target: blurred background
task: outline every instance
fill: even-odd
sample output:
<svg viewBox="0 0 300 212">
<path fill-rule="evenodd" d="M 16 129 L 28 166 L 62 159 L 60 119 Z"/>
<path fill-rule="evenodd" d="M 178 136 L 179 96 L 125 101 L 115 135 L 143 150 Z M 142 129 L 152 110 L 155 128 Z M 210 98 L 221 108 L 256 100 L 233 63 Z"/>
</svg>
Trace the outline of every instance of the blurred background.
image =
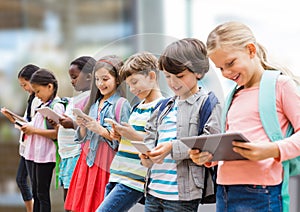
<svg viewBox="0 0 300 212">
<path fill-rule="evenodd" d="M 296 5 L 296 1 L 290 0 L 281 1 L 277 0 L 271 2 L 256 0 L 248 1 L 228 0 L 104 0 L 0 0 L 0 7 L 0 106 L 9 108 L 19 114 L 23 114 L 27 95 L 20 87 L 17 80 L 17 73 L 24 66 L 30 63 L 46 68 L 54 72 L 59 81 L 59 96 L 70 96 L 74 94 L 68 74 L 69 63 L 77 57 L 85 55 L 93 56 L 97 59 L 106 54 L 116 54 L 125 59 L 135 52 L 146 50 L 152 52 L 158 56 L 167 45 L 175 40 L 187 37 L 195 37 L 205 42 L 208 34 L 216 25 L 226 21 L 241 21 L 250 26 L 254 32 L 258 41 L 266 47 L 272 59 L 292 70 L 296 75 L 300 75 L 299 44 L 300 25 L 297 21 L 300 15 Z M 21 196 L 15 182 L 16 171 L 19 158 L 18 151 L 18 131 L 0 114 L 0 211 L 25 211 Z M 216 92 L 222 102 L 230 83 L 221 77 L 218 70 L 212 66 L 208 76 L 202 84 L 206 88 Z M 52 211 L 63 211 L 62 189 L 55 190 L 53 183 L 52 194 Z M 171 95 L 162 78 L 161 85 L 164 95 Z M 296 178 L 292 193 L 298 196 L 299 187 Z M 214 211 L 214 206 L 204 206 L 201 211 Z M 299 211 L 298 203 L 292 203 L 292 210 Z M 138 206 L 131 211 L 142 211 L 142 207 Z M 128 95 L 129 101 L 134 102 L 134 97 Z"/>
</svg>

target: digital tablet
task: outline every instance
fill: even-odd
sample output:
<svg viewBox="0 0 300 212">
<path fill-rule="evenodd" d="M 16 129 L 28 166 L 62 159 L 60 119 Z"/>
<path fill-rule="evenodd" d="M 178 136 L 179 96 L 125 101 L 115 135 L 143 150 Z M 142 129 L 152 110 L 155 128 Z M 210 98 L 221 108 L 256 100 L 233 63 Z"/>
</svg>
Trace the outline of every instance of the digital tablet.
<svg viewBox="0 0 300 212">
<path fill-rule="evenodd" d="M 148 151 L 151 151 L 151 148 L 146 144 L 142 141 L 131 141 L 131 144 L 140 152 L 144 154 Z"/>
<path fill-rule="evenodd" d="M 40 113 L 45 117 L 52 120 L 57 123 L 59 123 L 59 119 L 62 118 L 63 118 L 63 116 L 55 112 L 55 111 L 48 107 L 41 107 L 43 108 L 39 108 L 35 110 Z"/>
<path fill-rule="evenodd" d="M 236 132 L 237 133 L 231 132 L 233 133 L 214 134 L 189 137 L 184 137 L 180 139 L 187 146 L 192 149 L 198 149 L 202 151 L 206 151 L 212 153 L 213 157 L 212 161 L 222 161 L 243 160 L 248 160 L 239 154 L 233 151 L 233 147 L 232 142 L 235 141 L 245 142 L 249 142 L 250 141 L 246 138 L 240 133 Z"/>
<path fill-rule="evenodd" d="M 16 120 L 14 121 L 19 121 L 23 123 L 27 123 L 27 121 L 22 117 L 16 114 L 10 110 L 6 108 L 1 108 L 1 112 L 2 111 L 6 112 Z"/>
</svg>

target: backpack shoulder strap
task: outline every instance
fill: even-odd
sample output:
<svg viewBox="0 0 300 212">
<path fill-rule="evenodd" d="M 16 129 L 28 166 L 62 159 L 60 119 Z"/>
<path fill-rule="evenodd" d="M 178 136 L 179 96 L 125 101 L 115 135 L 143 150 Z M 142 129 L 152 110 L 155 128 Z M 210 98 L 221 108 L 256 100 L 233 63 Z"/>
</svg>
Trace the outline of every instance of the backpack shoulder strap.
<svg viewBox="0 0 300 212">
<path fill-rule="evenodd" d="M 276 106 L 276 85 L 277 79 L 281 72 L 277 71 L 264 71 L 262 78 L 260 82 L 259 95 L 259 113 L 262 124 L 264 129 L 270 140 L 274 141 L 282 139 L 283 137 L 281 129 L 278 118 Z"/>
<path fill-rule="evenodd" d="M 237 84 L 236 86 L 234 86 L 227 96 L 224 103 L 221 117 L 221 132 L 223 132 L 224 133 L 226 129 L 226 123 L 227 117 L 226 119 L 228 111 L 231 105 L 232 99 L 233 101 L 233 96 L 234 96 L 238 88 Z"/>
<path fill-rule="evenodd" d="M 121 122 L 121 110 L 123 106 L 124 102 L 125 104 L 126 99 L 124 97 L 120 97 L 117 101 L 116 103 L 115 110 L 116 121 L 119 123 Z"/>
<path fill-rule="evenodd" d="M 139 101 L 138 103 L 134 104 L 131 108 L 130 114 L 135 110 L 140 103 Z"/>
<path fill-rule="evenodd" d="M 168 97 L 170 98 L 166 98 L 161 100 L 157 103 L 153 109 L 154 112 L 157 108 L 159 108 L 158 115 L 157 113 L 157 118 L 159 117 L 161 113 L 165 108 L 168 103 L 172 97 Z"/>
<path fill-rule="evenodd" d="M 264 129 L 267 135 L 271 141 L 276 141 L 284 138 L 283 136 L 279 122 L 276 105 L 276 85 L 277 79 L 280 74 L 280 71 L 264 71 L 260 84 L 259 93 L 259 112 L 261 121 Z M 283 211 L 288 212 L 290 203 L 289 190 L 289 180 L 290 176 L 294 176 L 300 174 L 299 163 L 300 158 L 297 157 L 292 159 L 284 161 L 282 163 L 284 171 L 283 174 L 282 190 L 281 191 L 283 206 Z M 291 124 L 289 124 L 285 138 L 292 134 L 293 128 Z"/>
<path fill-rule="evenodd" d="M 214 93 L 213 92 L 209 92 L 208 95 L 207 99 L 206 99 L 204 104 L 201 108 L 199 112 L 199 118 L 198 131 L 198 135 L 201 135 L 203 132 L 204 126 L 211 114 L 213 109 L 218 102 L 218 100 Z"/>
<path fill-rule="evenodd" d="M 168 97 L 170 98 L 165 98 L 158 101 L 153 110 L 156 110 L 159 106 L 159 110 L 161 110 L 162 111 L 165 107 L 168 102 L 172 97 Z"/>
<path fill-rule="evenodd" d="M 60 98 L 55 98 L 48 106 L 52 109 L 53 109 L 55 104 L 58 103 L 62 104 L 63 106 L 64 104 L 64 109 L 66 109 L 68 102 L 69 104 L 69 99 L 67 97 L 64 97 Z"/>
</svg>

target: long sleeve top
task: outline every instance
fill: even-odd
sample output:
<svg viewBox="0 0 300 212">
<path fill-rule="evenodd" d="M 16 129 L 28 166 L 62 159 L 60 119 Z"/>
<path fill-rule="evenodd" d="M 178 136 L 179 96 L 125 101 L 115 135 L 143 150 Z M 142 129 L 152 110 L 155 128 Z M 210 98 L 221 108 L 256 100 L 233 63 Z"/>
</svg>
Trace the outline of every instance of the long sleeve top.
<svg viewBox="0 0 300 212">
<path fill-rule="evenodd" d="M 119 143 L 119 142 L 115 140 L 111 141 L 104 137 L 92 131 L 88 130 L 87 131 L 86 135 L 83 137 L 80 136 L 80 131 L 79 126 L 76 131 L 75 138 L 75 142 L 80 143 L 81 143 L 85 142 L 89 140 L 90 142 L 89 151 L 87 155 L 87 159 L 86 160 L 89 167 L 93 166 L 97 152 L 98 146 L 99 146 L 99 142 L 107 142 L 113 150 L 117 150 Z M 115 93 L 104 102 L 103 107 L 100 112 L 100 116 L 98 113 L 99 101 L 100 103 L 101 98 L 96 101 L 91 107 L 89 112 L 89 116 L 95 119 L 99 116 L 100 117 L 99 124 L 110 131 L 111 127 L 108 123 L 104 122 L 104 118 L 110 118 L 115 119 L 115 105 L 120 97 L 118 93 Z M 128 122 L 131 107 L 128 101 L 125 101 L 121 110 L 121 122 Z"/>
<path fill-rule="evenodd" d="M 276 85 L 276 105 L 279 122 L 282 130 L 282 134 L 285 135 L 289 122 L 292 124 L 295 132 L 292 136 L 276 142 L 280 151 L 280 158 L 270 158 L 259 161 L 249 161 L 251 160 L 219 162 L 217 183 L 225 185 L 241 184 L 264 185 L 276 185 L 282 182 L 282 161 L 293 158 L 300 155 L 300 94 L 296 85 L 291 79 L 285 76 L 279 76 Z M 238 131 L 245 135 L 251 142 L 271 142 L 264 130 L 259 115 L 258 99 L 259 91 L 259 87 L 252 87 L 254 88 L 242 89 L 235 95 L 227 116 L 227 132 L 234 132 Z"/>
</svg>

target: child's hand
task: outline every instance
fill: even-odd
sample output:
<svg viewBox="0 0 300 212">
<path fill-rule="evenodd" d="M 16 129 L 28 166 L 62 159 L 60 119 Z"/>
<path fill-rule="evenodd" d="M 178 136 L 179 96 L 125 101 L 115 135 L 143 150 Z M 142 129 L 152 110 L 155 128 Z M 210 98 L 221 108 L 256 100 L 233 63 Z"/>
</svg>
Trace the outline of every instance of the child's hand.
<svg viewBox="0 0 300 212">
<path fill-rule="evenodd" d="M 116 131 L 123 137 L 127 138 L 129 140 L 143 140 L 143 136 L 136 131 L 130 124 L 123 122 L 122 121 L 122 125 L 115 125 L 113 126 Z"/>
<path fill-rule="evenodd" d="M 165 157 L 171 152 L 172 148 L 172 143 L 170 142 L 164 142 L 166 143 L 161 143 L 156 146 L 152 151 L 147 154 L 151 160 L 155 163 L 157 163 L 162 164 L 164 160 Z"/>
<path fill-rule="evenodd" d="M 86 127 L 86 123 L 87 123 L 86 119 L 83 118 L 78 116 L 76 118 L 76 122 L 79 127 L 84 128 Z"/>
<path fill-rule="evenodd" d="M 116 129 L 115 125 L 113 123 L 112 128 L 110 132 L 111 141 L 112 140 L 116 140 L 120 141 L 121 140 L 121 136 Z"/>
<path fill-rule="evenodd" d="M 233 146 L 234 146 L 233 151 L 234 151 L 240 154 L 246 158 L 250 160 L 255 161 L 263 160 L 269 158 L 276 158 L 280 157 L 280 154 L 279 149 L 276 143 L 277 142 L 262 142 L 258 143 L 242 142 L 232 142 Z"/>
<path fill-rule="evenodd" d="M 93 119 L 89 120 L 87 120 L 85 124 L 85 127 L 89 130 L 95 133 L 102 135 L 103 128 L 104 130 L 105 128 L 101 126 L 97 120 Z"/>
<path fill-rule="evenodd" d="M 26 135 L 30 135 L 35 134 L 35 129 L 32 125 L 26 124 L 25 124 L 21 127 L 20 128 Z"/>
<path fill-rule="evenodd" d="M 153 165 L 153 161 L 150 159 L 149 158 L 147 155 L 140 153 L 139 152 L 139 156 L 141 160 L 143 166 L 149 168 Z"/>
<path fill-rule="evenodd" d="M 58 126 L 58 124 L 54 121 L 52 119 L 48 119 L 47 117 L 47 121 L 55 128 L 59 127 Z"/>
<path fill-rule="evenodd" d="M 63 113 L 63 118 L 61 118 L 59 119 L 59 123 L 65 128 L 69 128 L 74 129 L 74 122 L 71 118 L 64 114 Z"/>
<path fill-rule="evenodd" d="M 191 149 L 193 150 L 189 150 L 189 154 L 191 159 L 192 159 L 192 161 L 198 165 L 202 165 L 210 161 L 213 157 L 211 153 L 207 152 L 200 152 L 200 150 L 196 149 Z"/>
</svg>

